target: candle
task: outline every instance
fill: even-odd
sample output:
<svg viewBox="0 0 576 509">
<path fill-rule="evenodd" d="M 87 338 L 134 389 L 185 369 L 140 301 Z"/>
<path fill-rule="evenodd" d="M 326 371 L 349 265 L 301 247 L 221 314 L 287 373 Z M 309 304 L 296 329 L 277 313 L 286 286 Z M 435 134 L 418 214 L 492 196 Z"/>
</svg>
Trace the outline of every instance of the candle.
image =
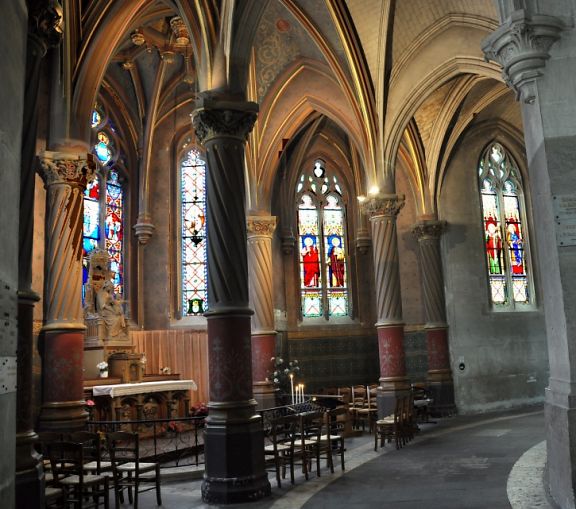
<svg viewBox="0 0 576 509">
<path fill-rule="evenodd" d="M 302 385 L 302 402 L 304 402 L 304 384 L 300 384 Z"/>
<path fill-rule="evenodd" d="M 369 409 L 370 407 L 370 387 L 368 386 L 366 386 L 367 392 L 367 405 Z"/>
<path fill-rule="evenodd" d="M 294 376 L 292 373 L 288 376 L 290 376 L 291 392 L 291 401 L 293 405 L 295 402 L 294 384 L 293 377 Z"/>
</svg>

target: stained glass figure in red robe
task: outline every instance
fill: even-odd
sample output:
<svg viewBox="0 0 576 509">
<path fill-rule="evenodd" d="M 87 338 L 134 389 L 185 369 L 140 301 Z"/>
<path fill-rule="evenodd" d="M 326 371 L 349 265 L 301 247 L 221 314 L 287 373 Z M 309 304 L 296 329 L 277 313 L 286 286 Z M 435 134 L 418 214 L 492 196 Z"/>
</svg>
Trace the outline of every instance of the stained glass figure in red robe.
<svg viewBox="0 0 576 509">
<path fill-rule="evenodd" d="M 305 287 L 317 287 L 319 282 L 320 269 L 319 262 L 319 253 L 314 241 L 314 238 L 310 236 L 304 236 L 302 241 L 303 245 L 301 252 L 303 267 L 303 282 Z"/>
<path fill-rule="evenodd" d="M 328 255 L 329 273 L 329 278 L 331 287 L 345 287 L 345 272 L 344 251 L 341 246 L 341 239 L 337 236 L 332 236 L 330 240 L 331 247 L 330 247 Z"/>
</svg>

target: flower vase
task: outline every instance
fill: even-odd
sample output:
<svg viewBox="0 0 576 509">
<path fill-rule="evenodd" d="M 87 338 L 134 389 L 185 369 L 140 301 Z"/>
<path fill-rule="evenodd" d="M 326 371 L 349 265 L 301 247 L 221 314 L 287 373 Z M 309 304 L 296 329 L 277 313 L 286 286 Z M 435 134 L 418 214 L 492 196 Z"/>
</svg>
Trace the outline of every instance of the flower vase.
<svg viewBox="0 0 576 509">
<path fill-rule="evenodd" d="M 99 374 L 100 378 L 108 378 L 108 370 L 100 370 Z"/>
</svg>

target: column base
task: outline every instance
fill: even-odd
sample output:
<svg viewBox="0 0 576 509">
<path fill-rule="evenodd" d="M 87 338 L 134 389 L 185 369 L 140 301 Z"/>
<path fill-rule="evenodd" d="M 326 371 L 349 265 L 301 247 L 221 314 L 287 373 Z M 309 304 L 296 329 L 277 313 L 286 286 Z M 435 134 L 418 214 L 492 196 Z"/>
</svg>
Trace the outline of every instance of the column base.
<svg viewBox="0 0 576 509">
<path fill-rule="evenodd" d="M 44 473 L 41 455 L 35 451 L 34 446 L 38 439 L 38 435 L 34 431 L 30 431 L 16 434 L 16 462 L 15 485 L 16 507 L 44 507 L 44 498 L 45 486 Z"/>
<path fill-rule="evenodd" d="M 410 394 L 411 388 L 410 380 L 406 377 L 388 377 L 379 379 L 379 386 L 377 390 L 377 396 L 378 418 L 382 418 L 386 416 L 394 413 L 396 404 L 396 399 Z"/>
<path fill-rule="evenodd" d="M 265 468 L 264 451 L 264 435 L 260 416 L 252 414 L 256 402 L 252 400 L 241 406 L 233 406 L 229 404 L 210 404 L 210 414 L 206 421 L 205 436 L 205 455 L 206 461 L 204 479 L 202 485 L 202 497 L 204 502 L 211 504 L 230 504 L 256 501 L 271 495 L 271 488 Z"/>
<path fill-rule="evenodd" d="M 576 466 L 573 456 L 573 452 L 576 447 L 576 398 L 570 394 L 555 393 L 553 389 L 546 388 L 545 416 L 547 447 L 547 465 L 548 483 L 551 496 L 559 507 L 571 509 L 576 508 Z M 565 390 L 571 390 L 567 386 Z"/>
<path fill-rule="evenodd" d="M 85 409 L 85 400 L 79 401 L 55 402 L 48 402 L 43 404 L 41 410 L 38 425 L 39 431 L 69 431 L 84 430 L 88 415 Z"/>
<path fill-rule="evenodd" d="M 277 390 L 272 382 L 262 382 L 253 382 L 253 394 L 256 401 L 258 410 L 261 410 L 277 406 L 276 401 Z"/>
<path fill-rule="evenodd" d="M 428 372 L 427 380 L 427 384 L 431 397 L 433 401 L 429 409 L 431 415 L 439 417 L 454 415 L 457 409 L 456 408 L 454 394 L 454 387 L 451 370 L 448 369 L 444 370 L 432 370 Z"/>
</svg>

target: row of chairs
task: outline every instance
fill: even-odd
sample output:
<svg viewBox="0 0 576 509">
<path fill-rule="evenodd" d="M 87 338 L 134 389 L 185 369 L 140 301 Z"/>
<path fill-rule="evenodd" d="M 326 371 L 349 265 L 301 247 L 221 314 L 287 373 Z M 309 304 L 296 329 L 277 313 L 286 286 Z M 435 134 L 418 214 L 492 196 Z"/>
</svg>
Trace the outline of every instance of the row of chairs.
<svg viewBox="0 0 576 509">
<path fill-rule="evenodd" d="M 138 493 L 152 489 L 156 490 L 157 505 L 161 505 L 161 488 L 160 467 L 158 463 L 144 462 L 140 461 L 139 437 L 137 433 L 121 432 L 112 432 L 105 435 L 98 433 L 80 431 L 71 434 L 49 433 L 40 434 L 40 448 L 43 455 L 46 472 L 46 507 L 73 507 L 77 509 L 98 508 L 101 501 L 105 509 L 109 508 L 109 488 L 114 487 L 115 508 L 124 502 L 124 492 L 127 491 L 129 502 L 138 508 Z M 141 489 L 144 483 L 155 483 L 151 488 Z"/>
<path fill-rule="evenodd" d="M 396 398 L 394 413 L 375 421 L 374 432 L 375 443 L 374 450 L 378 451 L 378 445 L 380 442 L 380 448 L 384 446 L 386 442 L 390 443 L 393 439 L 398 450 L 414 438 L 415 431 L 418 429 L 415 420 L 413 395 L 410 394 L 405 396 Z"/>
<path fill-rule="evenodd" d="M 372 384 L 367 386 L 363 385 L 356 385 L 349 387 L 327 388 L 322 391 L 322 394 L 337 395 L 342 397 L 342 402 L 349 407 L 353 428 L 365 430 L 367 424 L 371 433 L 373 428 L 373 423 L 376 419 L 377 413 L 377 392 L 378 384 Z"/>
<path fill-rule="evenodd" d="M 281 488 L 281 480 L 285 478 L 287 468 L 289 468 L 291 484 L 295 483 L 295 465 L 300 465 L 306 481 L 312 469 L 312 462 L 316 462 L 316 475 L 321 476 L 321 460 L 325 457 L 328 468 L 334 473 L 334 458 L 340 456 L 341 469 L 345 469 L 344 451 L 345 424 L 349 409 L 341 406 L 331 410 L 321 411 L 316 410 L 281 416 L 272 420 L 269 430 L 266 435 L 265 454 L 273 465 L 278 487 Z"/>
</svg>

